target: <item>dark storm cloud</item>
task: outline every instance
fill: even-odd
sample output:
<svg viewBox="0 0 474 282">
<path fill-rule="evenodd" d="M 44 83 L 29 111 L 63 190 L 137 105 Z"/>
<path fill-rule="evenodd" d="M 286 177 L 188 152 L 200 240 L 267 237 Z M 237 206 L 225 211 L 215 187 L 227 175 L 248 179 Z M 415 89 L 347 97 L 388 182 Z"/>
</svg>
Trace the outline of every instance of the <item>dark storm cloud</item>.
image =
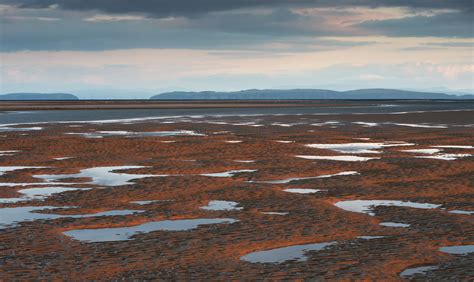
<svg viewBox="0 0 474 282">
<path fill-rule="evenodd" d="M 244 8 L 285 6 L 292 7 L 300 6 L 315 7 L 349 7 L 353 6 L 374 7 L 408 7 L 406 8 L 472 10 L 473 6 L 473 0 L 336 0 L 230 0 L 0 0 L 0 3 L 14 5 L 21 8 L 46 8 L 54 5 L 61 9 L 86 11 L 89 10 L 101 11 L 107 13 L 117 13 L 121 14 L 132 13 L 142 13 L 156 18 L 175 16 L 194 17 L 212 12 L 233 10 Z"/>
<path fill-rule="evenodd" d="M 371 32 L 374 32 L 382 35 L 400 37 L 422 37 L 426 36 L 443 37 L 454 37 L 469 38 L 474 36 L 473 16 L 472 11 L 463 11 L 459 12 L 454 12 L 444 13 L 432 16 L 416 16 L 397 19 L 393 19 L 370 21 L 363 22 L 354 27 L 366 29 Z"/>
<path fill-rule="evenodd" d="M 229 29 L 212 29 L 207 22 L 198 27 L 166 27 L 155 21 L 148 21 L 144 25 L 143 21 L 109 21 L 100 23 L 78 20 L 59 21 L 13 20 L 5 19 L 2 23 L 0 51 L 9 52 L 21 50 L 56 50 L 92 51 L 141 48 L 179 48 L 225 50 L 250 50 L 255 51 L 270 50 L 265 44 L 272 43 L 282 43 L 286 46 L 271 49 L 273 52 L 333 50 L 373 44 L 372 42 L 357 42 L 349 40 L 319 40 L 300 34 L 296 29 L 286 28 L 284 32 L 278 33 L 277 28 L 267 21 L 261 21 L 260 24 L 268 24 L 268 26 L 252 33 L 247 27 L 238 28 L 239 32 L 229 32 Z"/>
<path fill-rule="evenodd" d="M 10 14 L 3 15 L 0 24 L 0 51 L 37 50 L 99 50 L 145 48 L 175 48 L 229 50 L 260 50 L 271 44 L 274 52 L 332 50 L 370 44 L 373 42 L 352 42 L 349 36 L 368 36 L 372 35 L 401 36 L 472 37 L 472 0 L 435 1 L 431 0 L 384 0 L 380 1 L 370 0 L 223 0 L 0 0 L 0 4 L 14 5 L 20 9 L 10 9 Z M 429 11 L 433 9 L 450 9 L 449 11 L 439 10 L 431 16 L 416 16 L 386 20 L 368 21 L 351 26 L 343 26 L 331 23 L 331 18 L 342 18 L 357 15 L 357 10 L 336 8 L 345 8 L 354 6 L 375 7 L 387 6 L 394 7 L 404 7 Z M 126 15 L 136 16 L 136 20 L 105 20 L 89 21 L 96 15 L 107 16 L 118 14 L 117 18 Z M 335 8 L 313 13 L 298 13 L 293 7 L 330 7 Z M 322 40 L 317 37 L 347 37 L 347 40 L 335 41 Z M 173 20 L 162 19 L 170 16 L 176 16 Z M 275 50 L 276 46 L 284 46 L 279 50 Z M 54 5 L 55 9 L 44 9 Z"/>
</svg>

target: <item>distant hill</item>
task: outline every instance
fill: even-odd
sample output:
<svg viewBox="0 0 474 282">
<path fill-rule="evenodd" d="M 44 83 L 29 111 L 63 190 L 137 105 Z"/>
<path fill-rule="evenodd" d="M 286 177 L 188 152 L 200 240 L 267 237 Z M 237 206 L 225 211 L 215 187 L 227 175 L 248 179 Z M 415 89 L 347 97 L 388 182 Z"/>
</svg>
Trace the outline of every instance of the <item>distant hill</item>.
<svg viewBox="0 0 474 282">
<path fill-rule="evenodd" d="M 253 89 L 233 92 L 215 92 L 211 91 L 197 92 L 185 92 L 181 91 L 164 93 L 153 96 L 149 99 L 162 100 L 288 100 L 321 99 L 411 99 L 474 99 L 474 95 L 464 95 L 460 96 L 441 93 L 434 93 L 411 91 L 388 89 L 365 89 L 346 91 L 337 91 L 317 89 L 304 89 L 282 90 L 262 90 Z"/>
<path fill-rule="evenodd" d="M 0 95 L 0 100 L 79 100 L 79 98 L 74 95 L 66 93 L 10 93 L 8 94 Z"/>
</svg>

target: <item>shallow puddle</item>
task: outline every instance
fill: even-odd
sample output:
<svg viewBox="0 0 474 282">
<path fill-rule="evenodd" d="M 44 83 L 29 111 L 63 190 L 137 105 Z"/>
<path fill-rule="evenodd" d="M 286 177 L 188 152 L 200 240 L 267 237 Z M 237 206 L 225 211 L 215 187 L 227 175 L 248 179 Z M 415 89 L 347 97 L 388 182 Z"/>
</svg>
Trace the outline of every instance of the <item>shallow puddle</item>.
<svg viewBox="0 0 474 282">
<path fill-rule="evenodd" d="M 237 174 L 242 173 L 250 173 L 258 171 L 256 170 L 231 170 L 229 171 L 222 172 L 216 173 L 210 173 L 200 174 L 201 176 L 214 177 L 232 177 Z"/>
<path fill-rule="evenodd" d="M 318 179 L 334 177 L 339 176 L 344 176 L 359 175 L 359 173 L 355 171 L 348 171 L 344 172 L 333 174 L 310 177 L 292 178 L 291 178 L 280 180 L 260 181 L 248 181 L 251 183 L 257 183 L 276 184 L 287 184 L 295 181 L 304 180 Z"/>
<path fill-rule="evenodd" d="M 290 214 L 287 212 L 261 212 L 262 214 L 269 215 L 277 215 L 282 216 Z"/>
<path fill-rule="evenodd" d="M 324 191 L 319 189 L 315 189 L 297 188 L 292 188 L 288 189 L 284 189 L 283 191 L 291 193 L 306 194 L 310 194 L 317 193 L 322 191 Z"/>
<path fill-rule="evenodd" d="M 144 168 L 144 166 L 113 166 L 109 167 L 98 167 L 86 169 L 81 170 L 80 173 L 75 174 L 41 175 L 35 175 L 34 178 L 39 178 L 51 183 L 55 183 L 54 181 L 63 179 L 76 178 L 89 178 L 93 180 L 84 183 L 87 184 L 91 184 L 105 186 L 118 186 L 130 184 L 133 184 L 132 180 L 150 177 L 165 177 L 169 175 L 140 174 L 131 174 L 119 172 L 115 172 L 113 171 L 123 170 Z"/>
<path fill-rule="evenodd" d="M 166 202 L 163 200 L 145 200 L 143 201 L 132 201 L 129 203 L 133 204 L 142 205 L 147 205 L 158 202 Z"/>
<path fill-rule="evenodd" d="M 449 161 L 456 160 L 462 158 L 470 157 L 473 155 L 469 154 L 439 154 L 437 155 L 418 156 L 415 157 L 417 158 L 436 159 L 441 160 L 445 160 Z"/>
<path fill-rule="evenodd" d="M 379 126 L 379 123 L 367 122 L 353 122 L 354 124 L 361 125 L 365 127 L 372 127 Z"/>
<path fill-rule="evenodd" d="M 181 136 L 205 136 L 205 134 L 201 134 L 194 131 L 184 130 L 176 130 L 174 131 L 165 131 L 143 132 L 119 131 L 102 131 L 82 133 L 65 133 L 68 135 L 77 135 L 81 136 L 85 138 L 99 138 L 119 136 L 130 137 L 158 137 Z"/>
<path fill-rule="evenodd" d="M 82 184 L 80 183 L 71 183 L 53 182 L 43 182 L 25 183 L 1 183 L 0 181 L 0 187 L 17 187 L 36 186 L 43 186 L 47 187 L 50 186 L 67 185 Z"/>
<path fill-rule="evenodd" d="M 76 188 L 56 187 L 47 187 L 43 188 L 33 188 L 20 190 L 17 192 L 23 195 L 18 198 L 0 198 L 0 203 L 15 203 L 33 200 L 44 200 L 49 197 L 53 195 L 71 191 L 82 190 L 90 190 L 90 188 Z"/>
<path fill-rule="evenodd" d="M 410 224 L 399 223 L 393 222 L 381 222 L 379 225 L 387 227 L 393 227 L 402 228 L 406 228 L 410 226 Z"/>
<path fill-rule="evenodd" d="M 340 122 L 336 121 L 328 121 L 326 122 L 316 123 L 312 123 L 311 126 L 320 126 L 333 125 L 340 124 Z"/>
<path fill-rule="evenodd" d="M 336 242 L 329 242 L 325 243 L 317 243 L 311 244 L 297 245 L 274 249 L 254 252 L 241 257 L 240 259 L 247 262 L 254 263 L 281 263 L 292 260 L 295 261 L 306 261 L 308 257 L 307 258 L 307 253 L 311 251 L 320 251 L 332 245 L 336 244 Z"/>
<path fill-rule="evenodd" d="M 257 122 L 242 122 L 240 123 L 232 123 L 231 125 L 240 126 L 244 126 L 257 127 L 261 127 L 265 125 L 260 124 L 255 123 Z"/>
<path fill-rule="evenodd" d="M 404 270 L 400 273 L 401 278 L 402 277 L 408 277 L 413 276 L 417 274 L 421 274 L 422 275 L 429 271 L 435 270 L 439 268 L 439 266 L 421 266 L 419 267 L 408 268 Z"/>
<path fill-rule="evenodd" d="M 240 210 L 244 209 L 242 207 L 238 207 L 239 203 L 231 201 L 226 201 L 216 200 L 212 200 L 214 201 L 209 201 L 208 205 L 206 206 L 201 207 L 201 209 L 215 211 L 223 211 L 236 210 Z"/>
<path fill-rule="evenodd" d="M 421 124 L 417 124 L 399 123 L 389 123 L 393 125 L 408 127 L 419 128 L 428 128 L 439 129 L 443 129 L 448 128 L 447 126 L 443 125 L 435 125 Z"/>
<path fill-rule="evenodd" d="M 440 152 L 443 150 L 437 149 L 413 149 L 411 150 L 402 150 L 402 152 L 414 153 L 427 154 L 435 154 Z"/>
<path fill-rule="evenodd" d="M 55 160 L 59 161 L 71 159 L 75 158 L 73 157 L 58 157 L 56 158 L 52 158 Z"/>
<path fill-rule="evenodd" d="M 5 151 L 0 151 L 0 156 L 10 156 L 15 154 L 16 153 L 21 152 L 17 150 L 7 150 Z"/>
<path fill-rule="evenodd" d="M 144 211 L 139 210 L 115 210 L 91 214 L 75 215 L 67 215 L 39 213 L 41 211 L 55 209 L 68 208 L 70 207 L 64 207 L 42 206 L 33 207 L 28 207 L 0 208 L 0 229 L 17 226 L 15 225 L 22 222 L 40 220 L 47 220 L 63 218 L 85 218 L 89 217 L 112 216 L 120 216 L 129 215 L 142 212 Z"/>
<path fill-rule="evenodd" d="M 450 254 L 459 255 L 464 255 L 474 253 L 474 245 L 458 245 L 460 246 L 455 246 L 443 247 L 439 248 L 439 251 Z"/>
<path fill-rule="evenodd" d="M 449 213 L 456 214 L 473 215 L 474 213 L 474 211 L 470 211 L 458 210 L 450 210 L 452 211 L 449 211 Z"/>
<path fill-rule="evenodd" d="M 387 147 L 404 146 L 411 146 L 416 145 L 412 143 L 398 142 L 386 142 L 382 143 L 378 142 L 366 143 L 354 143 L 332 144 L 308 144 L 305 146 L 312 148 L 322 149 L 326 149 L 338 152 L 345 153 L 381 153 L 380 149 Z"/>
<path fill-rule="evenodd" d="M 43 127 L 26 127 L 20 128 L 14 127 L 0 126 L 0 132 L 7 132 L 24 131 L 36 131 L 43 130 Z"/>
<path fill-rule="evenodd" d="M 188 231 L 197 228 L 202 225 L 221 224 L 231 224 L 238 221 L 230 218 L 218 218 L 208 219 L 204 218 L 202 219 L 193 219 L 169 220 L 147 223 L 135 226 L 127 227 L 93 229 L 85 229 L 66 231 L 63 234 L 76 240 L 87 242 L 98 242 L 121 241 L 131 240 L 134 235 L 143 233 L 147 233 L 155 231 Z"/>
<path fill-rule="evenodd" d="M 27 166 L 0 166 L 0 176 L 6 173 L 6 172 L 10 172 L 18 170 L 32 169 L 36 169 L 45 168 L 45 167 Z"/>
<path fill-rule="evenodd" d="M 359 236 L 356 238 L 363 240 L 369 240 L 380 239 L 385 238 L 385 236 Z"/>
<path fill-rule="evenodd" d="M 357 162 L 373 160 L 379 159 L 381 158 L 373 157 L 364 157 L 347 155 L 341 156 L 324 156 L 304 155 L 297 155 L 294 157 L 301 158 L 311 160 L 323 160 L 342 161 Z"/>
<path fill-rule="evenodd" d="M 438 145 L 436 146 L 431 146 L 431 147 L 435 148 L 439 148 L 456 149 L 474 149 L 474 146 L 464 145 Z"/>
<path fill-rule="evenodd" d="M 388 206 L 407 207 L 421 209 L 435 209 L 441 206 L 441 205 L 425 203 L 419 203 L 406 201 L 388 200 L 350 200 L 348 201 L 342 201 L 335 203 L 335 207 L 336 206 L 347 211 L 355 212 L 360 213 L 365 213 L 373 216 L 376 214 L 371 210 L 375 207 L 380 206 Z"/>
<path fill-rule="evenodd" d="M 276 122 L 269 125 L 284 127 L 292 127 L 292 126 L 304 124 L 305 123 L 282 123 Z"/>
</svg>

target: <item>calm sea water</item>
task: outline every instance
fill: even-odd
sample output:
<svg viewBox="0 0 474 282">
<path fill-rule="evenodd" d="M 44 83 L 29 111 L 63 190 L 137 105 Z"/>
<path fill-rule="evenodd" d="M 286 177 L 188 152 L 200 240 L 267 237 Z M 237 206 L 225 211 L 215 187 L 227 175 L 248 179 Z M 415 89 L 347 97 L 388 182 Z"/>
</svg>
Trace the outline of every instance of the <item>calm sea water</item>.
<svg viewBox="0 0 474 282">
<path fill-rule="evenodd" d="M 215 109 L 127 109 L 105 110 L 61 110 L 39 111 L 22 111 L 0 112 L 0 125 L 22 123 L 50 122 L 85 121 L 138 118 L 163 117 L 169 116 L 222 115 L 234 116 L 239 115 L 269 115 L 280 114 L 284 115 L 305 114 L 345 114 L 368 113 L 391 113 L 406 112 L 427 111 L 466 110 L 474 110 L 474 101 L 438 102 L 434 101 L 424 102 L 402 102 L 388 101 L 367 106 L 362 104 L 362 102 L 347 102 L 338 101 L 339 105 L 332 107 L 313 107 L 297 108 L 293 107 L 285 108 L 237 108 Z"/>
</svg>

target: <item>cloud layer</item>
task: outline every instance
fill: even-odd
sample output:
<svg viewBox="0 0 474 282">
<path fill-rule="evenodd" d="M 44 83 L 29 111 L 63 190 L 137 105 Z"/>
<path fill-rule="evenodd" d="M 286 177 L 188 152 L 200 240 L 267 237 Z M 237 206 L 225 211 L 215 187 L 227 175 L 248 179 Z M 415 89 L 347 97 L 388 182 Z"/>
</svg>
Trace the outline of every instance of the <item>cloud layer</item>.
<svg viewBox="0 0 474 282">
<path fill-rule="evenodd" d="M 458 88 L 473 88 L 474 74 L 472 51 L 474 7 L 471 0 L 259 0 L 0 0 L 0 54 L 2 61 L 1 73 L 3 92 L 15 89 L 24 90 L 62 91 L 94 85 L 104 87 L 118 86 L 124 88 L 136 87 L 135 82 L 152 89 L 154 85 L 163 85 L 169 90 L 180 87 L 192 90 L 212 89 L 225 90 L 259 87 L 313 87 L 318 86 L 345 87 L 392 86 L 405 85 L 412 87 L 433 84 Z M 106 54 L 107 61 L 100 60 Z"/>
<path fill-rule="evenodd" d="M 202 0 L 198 1 L 180 0 L 153 0 L 141 1 L 119 0 L 1 0 L 0 3 L 9 4 L 13 4 L 21 8 L 40 8 L 57 7 L 61 9 L 82 11 L 91 10 L 101 11 L 107 13 L 117 13 L 121 14 L 130 13 L 143 13 L 155 17 L 171 17 L 180 16 L 191 17 L 212 12 L 225 11 L 238 9 L 255 7 L 259 8 L 264 7 L 288 6 L 293 7 L 354 7 L 354 6 L 375 8 L 378 7 L 404 7 L 418 9 L 445 9 L 472 10 L 472 1 L 468 0 L 364 0 L 355 1 L 353 0 L 340 0 L 336 1 L 330 0 Z"/>
</svg>

